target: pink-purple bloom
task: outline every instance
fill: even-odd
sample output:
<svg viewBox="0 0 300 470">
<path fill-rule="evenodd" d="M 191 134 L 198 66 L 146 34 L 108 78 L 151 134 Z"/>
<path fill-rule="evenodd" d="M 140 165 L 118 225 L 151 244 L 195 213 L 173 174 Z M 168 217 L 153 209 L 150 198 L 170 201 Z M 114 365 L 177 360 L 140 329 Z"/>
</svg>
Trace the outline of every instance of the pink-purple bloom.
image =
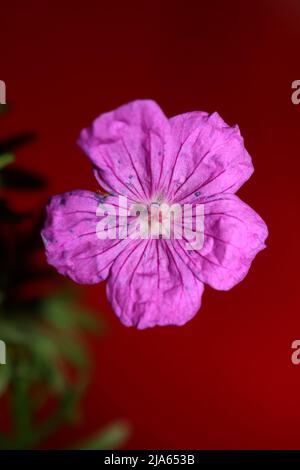
<svg viewBox="0 0 300 470">
<path fill-rule="evenodd" d="M 138 100 L 125 105 L 113 111 L 100 115 L 89 128 L 81 132 L 79 143 L 92 162 L 95 176 L 108 195 L 103 195 L 83 190 L 77 190 L 52 197 L 47 208 L 47 218 L 42 234 L 45 244 L 48 262 L 61 273 L 82 284 L 92 284 L 107 279 L 107 296 L 115 312 L 123 324 L 141 329 L 158 325 L 183 325 L 199 311 L 205 283 L 219 290 L 229 290 L 245 277 L 256 254 L 264 248 L 268 232 L 264 221 L 248 206 L 234 194 L 252 174 L 253 166 L 237 126 L 229 127 L 217 113 L 191 112 L 168 119 L 154 101 Z M 204 204 L 204 244 L 200 250 L 188 251 L 184 239 L 130 239 L 99 239 L 95 233 L 99 218 L 96 208 L 103 202 L 118 206 L 119 195 L 125 196 L 133 203 L 149 204 L 158 200 L 181 204 Z"/>
</svg>

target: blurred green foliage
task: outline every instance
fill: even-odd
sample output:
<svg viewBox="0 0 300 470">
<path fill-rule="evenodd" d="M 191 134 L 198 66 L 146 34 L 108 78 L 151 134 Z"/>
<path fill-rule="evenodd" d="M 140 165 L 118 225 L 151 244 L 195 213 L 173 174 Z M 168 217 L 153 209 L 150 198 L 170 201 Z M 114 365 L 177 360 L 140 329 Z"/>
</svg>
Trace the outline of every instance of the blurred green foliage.
<svg viewBox="0 0 300 470">
<path fill-rule="evenodd" d="M 14 152 L 18 147 L 28 143 L 34 137 L 32 133 L 26 133 L 0 141 L 0 318 L 0 339 L 6 343 L 6 365 L 0 365 L 0 397 L 6 394 L 9 398 L 9 413 L 12 423 L 11 433 L 0 433 L 0 449 L 27 449 L 38 448 L 63 424 L 78 421 L 81 399 L 89 380 L 89 357 L 82 338 L 84 332 L 100 332 L 101 325 L 94 315 L 81 306 L 74 292 L 61 287 L 61 278 L 58 287 L 52 270 L 45 266 L 45 262 L 39 264 L 34 261 L 41 250 L 40 230 L 43 216 L 17 212 L 10 206 L 6 193 L 7 189 L 18 191 L 32 191 L 42 188 L 45 183 L 39 176 L 10 165 L 15 161 Z M 73 445 L 77 449 L 109 449 L 119 447 L 127 437 L 129 430 L 127 424 L 121 422 L 113 424 L 82 443 Z M 55 403 L 54 409 L 47 410 L 47 405 L 53 399 Z M 47 291 L 40 286 L 41 281 L 52 288 Z M 6 105 L 0 105 L 0 115 L 8 109 Z"/>
</svg>

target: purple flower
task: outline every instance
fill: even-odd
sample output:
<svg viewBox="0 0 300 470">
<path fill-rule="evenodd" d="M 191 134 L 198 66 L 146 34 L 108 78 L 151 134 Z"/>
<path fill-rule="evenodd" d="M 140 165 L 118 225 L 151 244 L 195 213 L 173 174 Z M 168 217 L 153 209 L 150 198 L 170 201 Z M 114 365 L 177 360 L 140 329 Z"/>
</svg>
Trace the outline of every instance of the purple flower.
<svg viewBox="0 0 300 470">
<path fill-rule="evenodd" d="M 265 247 L 267 228 L 262 219 L 234 194 L 251 175 L 253 171 L 251 159 L 245 148 L 238 127 L 229 127 L 217 113 L 193 112 L 167 119 L 158 105 L 154 101 L 141 100 L 132 102 L 97 118 L 90 128 L 81 132 L 79 143 L 91 160 L 96 178 L 108 194 L 104 196 L 84 190 L 77 190 L 53 197 L 47 208 L 47 219 L 42 234 L 45 245 L 48 262 L 62 274 L 66 275 L 78 283 L 88 284 L 97 283 L 107 278 L 107 294 L 113 308 L 123 324 L 141 329 L 158 325 L 183 325 L 193 317 L 200 307 L 205 283 L 219 290 L 229 290 L 245 277 L 256 254 Z M 151 203 L 164 200 L 171 204 L 204 204 L 204 243 L 200 250 L 187 251 L 185 239 L 130 239 L 99 239 L 96 233 L 99 216 L 97 210 L 99 204 L 119 205 L 119 195 L 126 196 L 131 203 Z M 129 217 L 126 226 L 132 223 Z M 118 223 L 123 224 L 119 216 Z"/>
</svg>

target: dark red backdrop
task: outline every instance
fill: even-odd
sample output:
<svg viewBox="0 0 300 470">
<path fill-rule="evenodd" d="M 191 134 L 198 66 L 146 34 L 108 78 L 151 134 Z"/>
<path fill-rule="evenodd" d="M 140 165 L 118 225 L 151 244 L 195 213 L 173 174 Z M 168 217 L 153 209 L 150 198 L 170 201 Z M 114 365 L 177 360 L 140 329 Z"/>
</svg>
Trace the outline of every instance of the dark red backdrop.
<svg viewBox="0 0 300 470">
<path fill-rule="evenodd" d="M 202 309 L 192 322 L 181 328 L 170 327 L 139 331 L 123 327 L 115 317 L 106 299 L 105 284 L 83 288 L 89 304 L 102 311 L 110 330 L 104 339 L 91 342 L 96 367 L 85 405 L 85 428 L 61 432 L 54 442 L 64 447 L 73 437 L 80 437 L 121 416 L 132 423 L 133 433 L 127 448 L 300 448 L 300 366 L 291 365 L 291 341 L 300 338 L 299 284 L 299 163 L 300 106 L 293 105 L 290 98 L 292 81 L 299 78 L 300 6 L 298 0 L 279 0 L 171 2 L 93 2 L 83 2 L 13 1 L 1 3 L 0 52 L 0 78 L 6 81 L 8 97 L 15 105 L 12 114 L 5 120 L 1 135 L 30 128 L 38 132 L 38 141 L 18 154 L 19 163 L 44 174 L 49 180 L 48 195 L 76 188 L 97 189 L 89 165 L 75 141 L 81 128 L 89 124 L 96 115 L 135 98 L 150 97 L 158 101 L 168 115 L 194 110 L 218 111 L 228 123 L 238 122 L 257 171 L 239 193 L 266 221 L 270 230 L 267 249 L 257 257 L 247 278 L 230 292 L 205 291 Z M 45 193 L 34 200 L 37 205 L 45 201 Z"/>
</svg>

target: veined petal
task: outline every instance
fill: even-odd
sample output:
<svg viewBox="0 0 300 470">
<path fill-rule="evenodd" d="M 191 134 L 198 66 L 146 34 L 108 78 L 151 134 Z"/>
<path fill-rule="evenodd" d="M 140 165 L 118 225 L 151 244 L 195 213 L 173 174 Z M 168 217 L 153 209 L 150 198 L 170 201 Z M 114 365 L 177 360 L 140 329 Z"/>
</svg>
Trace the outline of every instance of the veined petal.
<svg viewBox="0 0 300 470">
<path fill-rule="evenodd" d="M 173 240 L 151 240 L 136 240 L 118 257 L 112 266 L 107 286 L 107 294 L 114 310 L 123 324 L 141 329 L 158 325 L 183 325 L 193 317 L 200 308 L 203 289 L 203 284 L 197 279 L 186 265 L 181 255 L 176 252 L 173 247 Z"/>
<path fill-rule="evenodd" d="M 47 207 L 47 216 L 42 235 L 45 246 L 48 263 L 54 266 L 61 274 L 66 275 L 78 283 L 87 284 L 97 283 L 106 278 L 113 261 L 129 242 L 129 240 L 109 239 L 99 239 L 97 232 L 98 223 L 103 218 L 96 213 L 100 203 L 110 204 L 118 209 L 118 198 L 110 196 L 103 196 L 89 191 L 77 190 L 52 197 Z"/>
<path fill-rule="evenodd" d="M 219 290 L 228 290 L 238 283 L 245 277 L 256 254 L 265 248 L 265 241 L 268 235 L 267 226 L 258 214 L 236 196 L 231 194 L 225 194 L 209 199 L 204 206 L 204 245 L 199 251 L 185 251 L 185 242 L 181 240 L 176 240 L 176 248 L 183 256 L 188 266 L 201 281 Z"/>
<path fill-rule="evenodd" d="M 193 112 L 176 116 L 170 119 L 171 130 L 173 145 L 173 166 L 168 185 L 168 193 L 171 200 L 186 202 L 220 193 L 235 193 L 244 182 L 251 176 L 253 169 L 251 159 L 244 146 L 243 139 L 237 126 L 229 127 L 217 113 L 209 114 L 202 112 Z"/>
<path fill-rule="evenodd" d="M 94 122 L 90 128 L 82 131 L 79 140 L 79 144 L 91 159 L 95 169 L 95 174 L 102 187 L 109 192 L 124 195 L 136 201 L 148 200 L 157 189 L 165 163 L 165 155 L 169 153 L 166 148 L 169 140 L 170 128 L 169 122 L 158 105 L 152 100 L 138 100 L 122 106 L 113 111 L 100 115 Z"/>
</svg>

